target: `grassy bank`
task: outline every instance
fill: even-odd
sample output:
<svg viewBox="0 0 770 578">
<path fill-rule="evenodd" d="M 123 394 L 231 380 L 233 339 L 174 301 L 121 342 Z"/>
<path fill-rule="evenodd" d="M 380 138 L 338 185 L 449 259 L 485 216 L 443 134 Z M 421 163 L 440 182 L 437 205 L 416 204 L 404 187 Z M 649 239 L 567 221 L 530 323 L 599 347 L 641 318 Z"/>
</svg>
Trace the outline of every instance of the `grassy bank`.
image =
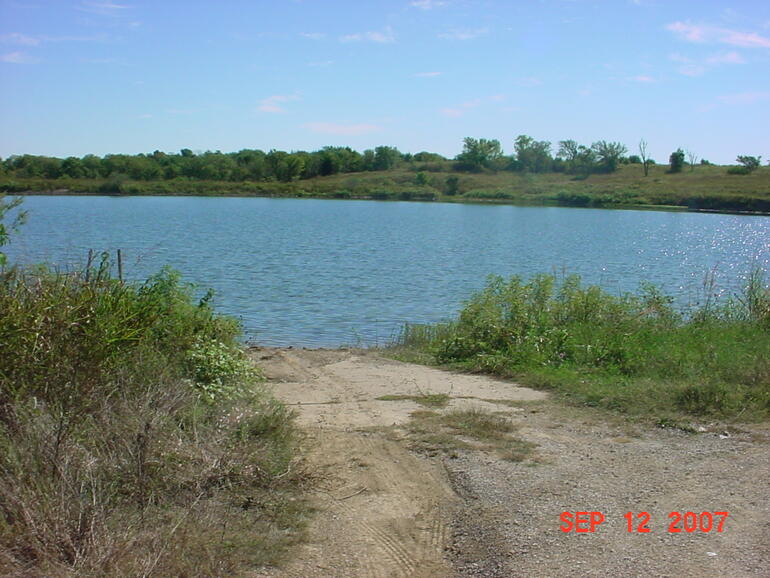
<svg viewBox="0 0 770 578">
<path fill-rule="evenodd" d="M 292 467 L 295 438 L 291 414 L 260 387 L 260 375 L 245 358 L 237 342 L 237 322 L 215 315 L 205 299 L 196 304 L 189 289 L 174 273 L 164 272 L 141 284 L 125 284 L 111 277 L 108 261 L 78 274 L 0 269 L 0 574 L 7 576 L 213 576 L 239 574 L 256 565 L 274 563 L 301 534 L 305 507 L 296 496 L 303 477 Z"/>
<path fill-rule="evenodd" d="M 723 166 L 700 166 L 670 175 L 665 166 L 652 166 L 646 178 L 640 165 L 621 165 L 616 172 L 579 178 L 563 173 L 530 174 L 504 171 L 471 173 L 453 171 L 451 161 L 418 163 L 386 171 L 337 174 L 292 182 L 209 181 L 181 178 L 159 181 L 144 181 L 93 179 L 27 179 L 3 177 L 0 181 L 0 192 L 50 192 L 66 194 L 182 195 L 299 197 L 466 202 L 485 202 L 593 207 L 666 207 L 690 210 L 739 211 L 770 213 L 770 167 L 762 167 L 747 175 L 730 175 Z"/>
<path fill-rule="evenodd" d="M 484 290 L 471 297 L 455 321 L 431 326 L 406 325 L 396 350 L 398 355 L 468 370 L 515 378 L 525 384 L 552 389 L 577 403 L 601 407 L 666 423 L 692 417 L 728 419 L 767 419 L 770 415 L 770 290 L 758 274 L 750 280 L 743 294 L 721 304 L 710 303 L 684 316 L 672 308 L 671 300 L 650 286 L 635 294 L 614 297 L 595 286 L 584 286 L 576 276 L 559 281 L 553 276 L 541 275 L 528 280 L 492 278 Z"/>
</svg>

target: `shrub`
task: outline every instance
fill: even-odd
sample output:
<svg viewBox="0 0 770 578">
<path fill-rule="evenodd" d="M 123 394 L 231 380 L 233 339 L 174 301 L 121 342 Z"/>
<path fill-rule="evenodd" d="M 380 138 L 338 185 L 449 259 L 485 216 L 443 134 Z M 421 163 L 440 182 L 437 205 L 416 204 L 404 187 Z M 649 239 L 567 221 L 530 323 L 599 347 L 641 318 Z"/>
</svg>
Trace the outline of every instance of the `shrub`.
<svg viewBox="0 0 770 578">
<path fill-rule="evenodd" d="M 670 166 L 669 173 L 678 173 L 682 171 L 684 166 L 685 160 L 685 153 L 681 148 L 670 154 L 669 162 Z"/>
<path fill-rule="evenodd" d="M 242 574 L 246 566 L 272 562 L 300 530 L 301 503 L 289 499 L 298 479 L 289 471 L 294 445 L 291 413 L 258 388 L 257 374 L 238 347 L 238 323 L 216 315 L 209 305 L 209 294 L 198 302 L 176 273 L 166 270 L 141 284 L 125 284 L 111 277 L 106 255 L 99 265 L 81 273 L 65 274 L 45 270 L 27 271 L 13 268 L 0 272 L 0 575 L 209 575 Z"/>
<path fill-rule="evenodd" d="M 538 275 L 531 279 L 491 277 L 484 289 L 470 298 L 454 321 L 430 327 L 408 325 L 402 334 L 401 344 L 429 351 L 437 361 L 504 375 L 516 375 L 530 381 L 549 384 L 583 402 L 628 412 L 656 411 L 660 407 L 699 415 L 707 413 L 730 416 L 751 408 L 747 414 L 766 415 L 770 409 L 770 290 L 759 273 L 754 273 L 742 294 L 722 303 L 708 305 L 685 316 L 672 308 L 672 300 L 650 285 L 643 285 L 637 293 L 614 296 L 595 286 L 584 286 L 575 275 L 558 282 L 552 275 Z"/>
<path fill-rule="evenodd" d="M 191 367 L 191 372 L 194 377 L 194 385 L 203 395 L 207 400 L 214 401 L 223 397 L 231 397 L 239 392 L 239 388 L 244 384 L 256 380 L 259 376 L 252 363 L 248 361 L 240 348 L 220 341 L 199 336 L 188 351 L 187 360 Z"/>
<path fill-rule="evenodd" d="M 758 168 L 761 164 L 761 157 L 758 157 L 746 155 L 739 155 L 736 160 L 746 169 L 748 173 L 752 172 Z"/>
</svg>

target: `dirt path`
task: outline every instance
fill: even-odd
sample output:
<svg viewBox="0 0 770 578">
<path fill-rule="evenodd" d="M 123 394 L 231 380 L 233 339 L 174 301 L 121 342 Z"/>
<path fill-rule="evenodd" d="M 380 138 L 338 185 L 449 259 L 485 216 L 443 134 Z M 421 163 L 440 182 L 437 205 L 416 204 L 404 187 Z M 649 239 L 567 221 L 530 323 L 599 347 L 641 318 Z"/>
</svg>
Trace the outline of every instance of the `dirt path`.
<svg viewBox="0 0 770 578">
<path fill-rule="evenodd" d="M 318 511 L 310 527 L 310 539 L 286 567 L 265 575 L 294 577 L 489 576 L 623 575 L 692 576 L 770 576 L 770 432 L 766 426 L 688 434 L 677 431 L 639 426 L 589 410 L 568 408 L 548 400 L 544 393 L 485 377 L 456 374 L 384 359 L 371 352 L 349 351 L 257 349 L 251 352 L 275 386 L 276 396 L 295 407 L 308 434 L 309 460 L 321 472 L 322 486 L 313 498 Z M 450 404 L 436 413 L 471 407 L 504 415 L 518 427 L 515 436 L 535 445 L 535 452 L 522 462 L 502 460 L 494 451 L 459 450 L 430 457 L 410 451 L 415 435 L 409 426 L 412 412 L 426 409 L 413 400 L 427 394 L 449 394 Z M 669 533 L 669 512 L 730 512 L 722 532 L 685 531 Z M 591 533 L 562 532 L 562 512 L 599 511 L 606 520 Z M 649 533 L 628 533 L 625 513 L 649 512 Z"/>
</svg>

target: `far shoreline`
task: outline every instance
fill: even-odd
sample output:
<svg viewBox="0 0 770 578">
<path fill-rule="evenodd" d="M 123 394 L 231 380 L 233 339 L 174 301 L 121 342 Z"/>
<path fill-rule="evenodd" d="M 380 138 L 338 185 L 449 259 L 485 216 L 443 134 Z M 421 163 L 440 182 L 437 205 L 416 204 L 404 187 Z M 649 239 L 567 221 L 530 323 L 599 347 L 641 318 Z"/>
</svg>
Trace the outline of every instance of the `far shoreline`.
<svg viewBox="0 0 770 578">
<path fill-rule="evenodd" d="M 469 197 L 441 197 L 432 199 L 422 198 L 378 198 L 371 196 L 357 196 L 343 197 L 308 193 L 304 191 L 294 194 L 279 194 L 246 192 L 240 193 L 230 191 L 224 194 L 215 192 L 207 193 L 198 192 L 164 191 L 160 193 L 110 193 L 98 191 L 82 191 L 67 189 L 56 189 L 48 191 L 27 190 L 4 194 L 23 197 L 48 196 L 97 197 L 131 198 L 162 197 L 248 198 L 287 199 L 305 199 L 339 201 L 407 202 L 421 203 L 465 204 L 530 207 L 551 207 L 581 209 L 627 210 L 719 214 L 750 216 L 770 216 L 770 211 L 757 211 L 729 209 L 696 208 L 678 205 L 654 204 L 621 204 L 578 205 L 551 199 L 489 199 Z"/>
</svg>

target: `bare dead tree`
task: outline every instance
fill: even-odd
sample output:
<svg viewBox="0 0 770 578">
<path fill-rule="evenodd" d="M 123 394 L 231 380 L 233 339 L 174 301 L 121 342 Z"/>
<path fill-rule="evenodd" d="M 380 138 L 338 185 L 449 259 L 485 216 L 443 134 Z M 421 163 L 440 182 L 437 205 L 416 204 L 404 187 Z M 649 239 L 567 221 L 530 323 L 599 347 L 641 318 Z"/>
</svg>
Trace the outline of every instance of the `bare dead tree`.
<svg viewBox="0 0 770 578">
<path fill-rule="evenodd" d="M 639 148 L 640 157 L 642 161 L 644 172 L 644 177 L 648 176 L 649 168 L 650 163 L 651 165 L 650 159 L 648 155 L 647 143 L 644 139 L 640 139 Z"/>
<path fill-rule="evenodd" d="M 689 150 L 686 151 L 688 162 L 689 162 L 691 169 L 689 170 L 694 171 L 694 168 L 695 164 L 699 159 L 696 154 Z"/>
</svg>

